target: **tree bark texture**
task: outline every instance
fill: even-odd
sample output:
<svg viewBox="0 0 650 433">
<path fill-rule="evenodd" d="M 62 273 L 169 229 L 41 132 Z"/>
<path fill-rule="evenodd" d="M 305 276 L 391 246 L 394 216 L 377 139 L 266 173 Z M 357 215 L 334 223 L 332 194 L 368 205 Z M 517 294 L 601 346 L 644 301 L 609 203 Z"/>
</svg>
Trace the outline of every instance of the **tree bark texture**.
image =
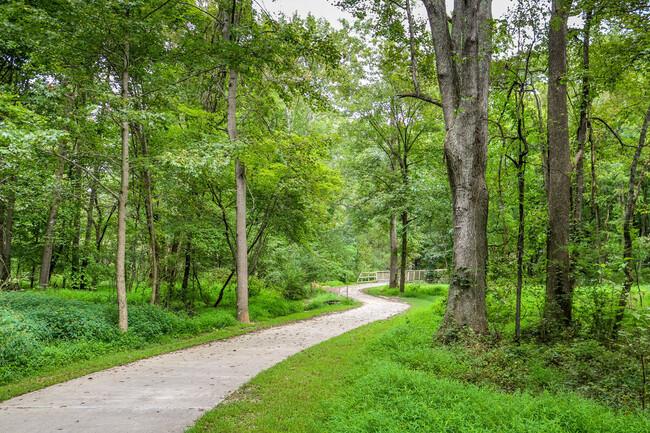
<svg viewBox="0 0 650 433">
<path fill-rule="evenodd" d="M 444 0 L 423 0 L 429 18 L 434 45 L 439 86 L 441 91 L 446 133 L 444 150 L 453 203 L 452 216 L 454 249 L 451 280 L 446 312 L 440 330 L 441 337 L 453 330 L 466 326 L 478 333 L 486 333 L 488 329 L 485 301 L 486 278 L 488 194 L 485 178 L 487 162 L 487 136 L 489 73 L 491 60 L 491 38 L 490 34 L 491 0 L 469 0 L 455 3 L 450 30 Z"/>
<path fill-rule="evenodd" d="M 118 308 L 119 315 L 118 324 L 120 330 L 125 331 L 128 329 L 128 317 L 126 293 L 126 277 L 125 272 L 127 208 L 129 181 L 129 144 L 130 138 L 129 123 L 127 119 L 123 118 L 120 123 L 121 129 L 121 178 L 120 189 L 118 197 L 118 216 L 116 264 L 116 281 Z M 129 44 L 127 41 L 124 46 L 123 69 L 121 75 L 121 95 L 123 107 L 126 108 L 128 104 L 129 94 Z"/>
<path fill-rule="evenodd" d="M 236 268 L 237 276 L 236 299 L 236 319 L 242 323 L 250 323 L 248 304 L 248 256 L 246 222 L 246 179 L 245 166 L 237 156 L 235 162 L 236 204 Z M 230 142 L 236 141 L 238 137 L 236 118 L 237 108 L 237 97 L 238 73 L 232 66 L 229 70 L 229 81 L 227 103 L 227 129 Z M 223 32 L 224 39 L 231 39 L 230 29 L 236 22 L 236 10 L 237 0 L 232 1 L 232 10 L 226 16 Z"/>
<path fill-rule="evenodd" d="M 46 228 L 44 240 L 44 245 L 42 253 L 38 287 L 45 288 L 49 285 L 50 278 L 55 235 L 55 229 L 62 194 L 61 191 L 65 166 L 64 158 L 58 158 L 51 204 L 46 224 Z M 59 153 L 64 153 L 62 144 L 59 149 Z"/>
<path fill-rule="evenodd" d="M 398 272 L 399 268 L 398 257 L 397 232 L 397 219 L 396 215 L 391 215 L 390 242 L 390 259 L 389 288 L 393 289 L 398 287 Z"/>
<path fill-rule="evenodd" d="M 549 230 L 547 237 L 547 266 L 545 320 L 543 330 L 546 335 L 550 336 L 570 324 L 572 316 L 572 289 L 570 277 L 569 238 L 571 211 L 571 161 L 568 117 L 566 77 L 567 67 L 567 23 L 570 0 L 553 0 L 549 29 L 548 94 L 548 113 L 547 128 L 548 150 L 548 180 L 547 191 Z"/>
</svg>

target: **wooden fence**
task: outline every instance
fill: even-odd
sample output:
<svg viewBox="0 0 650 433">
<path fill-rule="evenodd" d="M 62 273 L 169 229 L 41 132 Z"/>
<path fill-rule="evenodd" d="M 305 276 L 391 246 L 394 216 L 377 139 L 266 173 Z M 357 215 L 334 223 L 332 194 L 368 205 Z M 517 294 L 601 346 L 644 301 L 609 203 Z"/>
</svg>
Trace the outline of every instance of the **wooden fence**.
<svg viewBox="0 0 650 433">
<path fill-rule="evenodd" d="M 357 283 L 389 282 L 390 271 L 370 271 L 366 272 L 361 272 L 357 280 Z M 406 283 L 417 281 L 424 281 L 426 276 L 427 270 L 407 270 L 405 275 L 406 279 Z M 398 278 L 399 280 L 399 273 Z"/>
</svg>

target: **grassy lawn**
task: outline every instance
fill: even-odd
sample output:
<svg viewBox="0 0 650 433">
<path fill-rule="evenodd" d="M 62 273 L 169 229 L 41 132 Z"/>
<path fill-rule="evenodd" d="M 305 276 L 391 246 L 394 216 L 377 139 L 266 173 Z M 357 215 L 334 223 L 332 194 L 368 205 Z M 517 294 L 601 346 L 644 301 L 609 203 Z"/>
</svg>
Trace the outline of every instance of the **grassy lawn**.
<svg viewBox="0 0 650 433">
<path fill-rule="evenodd" d="M 433 338 L 444 311 L 439 286 L 420 285 L 408 290 L 403 297 L 415 306 L 403 315 L 362 327 L 308 349 L 261 373 L 215 409 L 207 413 L 189 432 L 396 432 L 603 432 L 650 432 L 650 418 L 633 410 L 622 411 L 557 387 L 538 387 L 540 381 L 552 382 L 555 372 L 544 363 L 530 369 L 515 365 L 491 371 L 488 364 L 493 361 L 500 367 L 498 360 L 480 356 L 478 349 L 461 344 L 457 347 L 441 346 Z M 508 374 L 509 369 L 531 379 L 531 385 L 511 390 L 499 386 L 503 377 L 485 379 L 481 374 Z M 502 356 L 509 363 L 526 363 L 526 359 L 509 358 L 501 352 L 486 351 L 493 356 Z M 395 296 L 386 288 L 376 288 L 372 292 Z"/>
</svg>

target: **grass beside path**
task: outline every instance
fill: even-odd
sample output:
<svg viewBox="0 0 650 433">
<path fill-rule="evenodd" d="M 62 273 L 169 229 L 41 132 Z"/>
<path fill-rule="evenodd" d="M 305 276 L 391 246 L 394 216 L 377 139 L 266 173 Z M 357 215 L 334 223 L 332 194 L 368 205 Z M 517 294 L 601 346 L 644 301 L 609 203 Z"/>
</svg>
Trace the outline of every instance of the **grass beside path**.
<svg viewBox="0 0 650 433">
<path fill-rule="evenodd" d="M 142 359 L 174 351 L 267 328 L 306 319 L 329 312 L 338 311 L 356 307 L 360 303 L 350 304 L 340 304 L 328 305 L 311 310 L 259 321 L 251 325 L 239 325 L 216 330 L 198 335 L 180 338 L 172 336 L 167 337 L 162 341 L 150 343 L 141 348 L 135 349 L 122 350 L 85 360 L 74 362 L 64 366 L 58 366 L 38 372 L 19 381 L 0 386 L 0 401 L 4 401 L 19 395 L 109 368 L 122 365 Z"/>
<path fill-rule="evenodd" d="M 386 321 L 375 322 L 322 343 L 293 356 L 257 376 L 232 396 L 202 418 L 187 432 L 281 432 L 383 432 L 478 432 L 513 433 L 517 432 L 638 433 L 650 431 L 650 419 L 641 414 L 619 412 L 599 403 L 565 392 L 542 392 L 534 395 L 523 392 L 506 393 L 489 386 L 479 386 L 458 380 L 469 368 L 460 352 L 434 344 L 433 337 L 444 312 L 443 297 L 436 286 L 422 285 L 408 288 L 404 298 L 415 306 L 406 313 Z M 396 295 L 385 288 L 372 288 L 370 292 Z"/>
</svg>

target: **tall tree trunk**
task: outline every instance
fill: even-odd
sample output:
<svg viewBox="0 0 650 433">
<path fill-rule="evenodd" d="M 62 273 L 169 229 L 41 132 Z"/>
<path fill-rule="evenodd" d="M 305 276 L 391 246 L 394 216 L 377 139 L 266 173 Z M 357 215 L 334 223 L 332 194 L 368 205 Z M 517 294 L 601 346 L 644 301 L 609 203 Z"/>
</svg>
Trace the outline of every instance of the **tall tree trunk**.
<svg viewBox="0 0 650 433">
<path fill-rule="evenodd" d="M 439 333 L 443 338 L 451 331 L 467 326 L 477 333 L 486 333 L 488 329 L 485 300 L 486 284 L 488 193 L 485 177 L 487 164 L 487 135 L 489 74 L 491 59 L 491 0 L 468 0 L 456 3 L 451 21 L 451 34 L 444 0 L 422 0 L 428 13 L 434 45 L 439 86 L 441 91 L 446 133 L 444 150 L 453 203 L 452 213 L 454 250 L 451 279 L 446 311 Z"/>
<path fill-rule="evenodd" d="M 52 196 L 52 200 L 49 211 L 44 240 L 44 245 L 42 253 L 38 287 L 45 288 L 49 285 L 55 236 L 55 228 L 62 195 L 61 191 L 65 166 L 63 157 L 57 158 L 57 166 L 55 176 L 55 181 Z M 64 151 L 63 145 L 59 145 L 59 151 L 62 155 Z"/>
<path fill-rule="evenodd" d="M 400 276 L 399 289 L 400 293 L 404 293 L 405 289 L 406 278 L 407 258 L 407 241 L 408 219 L 408 211 L 403 211 L 401 216 L 402 222 L 402 228 L 401 233 L 402 237 L 401 248 L 401 255 Z"/>
<path fill-rule="evenodd" d="M 128 329 L 128 317 L 126 291 L 126 277 L 125 272 L 127 208 L 129 181 L 129 146 L 130 136 L 128 119 L 124 118 L 120 121 L 121 131 L 121 181 L 118 199 L 118 217 L 116 264 L 116 282 L 119 317 L 118 322 L 120 330 L 125 331 Z M 121 75 L 121 92 L 122 104 L 124 109 L 128 108 L 129 92 L 129 64 L 130 58 L 128 40 L 124 45 L 123 69 Z M 126 117 L 126 112 L 121 115 Z"/>
<path fill-rule="evenodd" d="M 618 332 L 620 328 L 629 298 L 631 288 L 634 282 L 635 257 L 633 249 L 633 232 L 634 215 L 641 184 L 645 169 L 650 160 L 646 164 L 643 168 L 641 175 L 637 175 L 639 160 L 645 144 L 647 133 L 650 123 L 650 107 L 648 107 L 640 134 L 639 142 L 636 148 L 630 168 L 628 191 L 625 207 L 625 213 L 623 223 L 623 257 L 625 280 L 619 297 L 619 301 L 614 326 L 614 333 Z"/>
<path fill-rule="evenodd" d="M 570 325 L 572 316 L 572 290 L 570 277 L 569 238 L 571 207 L 571 184 L 570 180 L 571 162 L 568 117 L 566 76 L 567 66 L 567 21 L 571 0 L 553 0 L 549 30 L 548 93 L 548 182 L 547 192 L 549 223 L 549 231 L 547 239 L 547 266 L 545 320 L 543 331 L 548 338 Z"/>
<path fill-rule="evenodd" d="M 242 323 L 250 323 L 248 304 L 248 265 L 246 219 L 246 179 L 245 166 L 237 156 L 235 162 L 236 202 L 236 267 L 237 277 L 236 300 L 236 318 Z M 231 142 L 236 141 L 238 137 L 236 120 L 237 106 L 237 96 L 238 72 L 232 66 L 229 71 L 229 81 L 227 105 L 227 125 L 228 135 Z M 232 1 L 232 10 L 226 18 L 223 33 L 224 39 L 231 40 L 230 27 L 236 24 L 236 8 L 237 0 Z"/>
<path fill-rule="evenodd" d="M 398 270 L 399 266 L 398 261 L 397 229 L 397 219 L 396 215 L 391 215 L 390 242 L 390 261 L 389 284 L 389 288 L 393 289 L 398 287 Z"/>
</svg>

